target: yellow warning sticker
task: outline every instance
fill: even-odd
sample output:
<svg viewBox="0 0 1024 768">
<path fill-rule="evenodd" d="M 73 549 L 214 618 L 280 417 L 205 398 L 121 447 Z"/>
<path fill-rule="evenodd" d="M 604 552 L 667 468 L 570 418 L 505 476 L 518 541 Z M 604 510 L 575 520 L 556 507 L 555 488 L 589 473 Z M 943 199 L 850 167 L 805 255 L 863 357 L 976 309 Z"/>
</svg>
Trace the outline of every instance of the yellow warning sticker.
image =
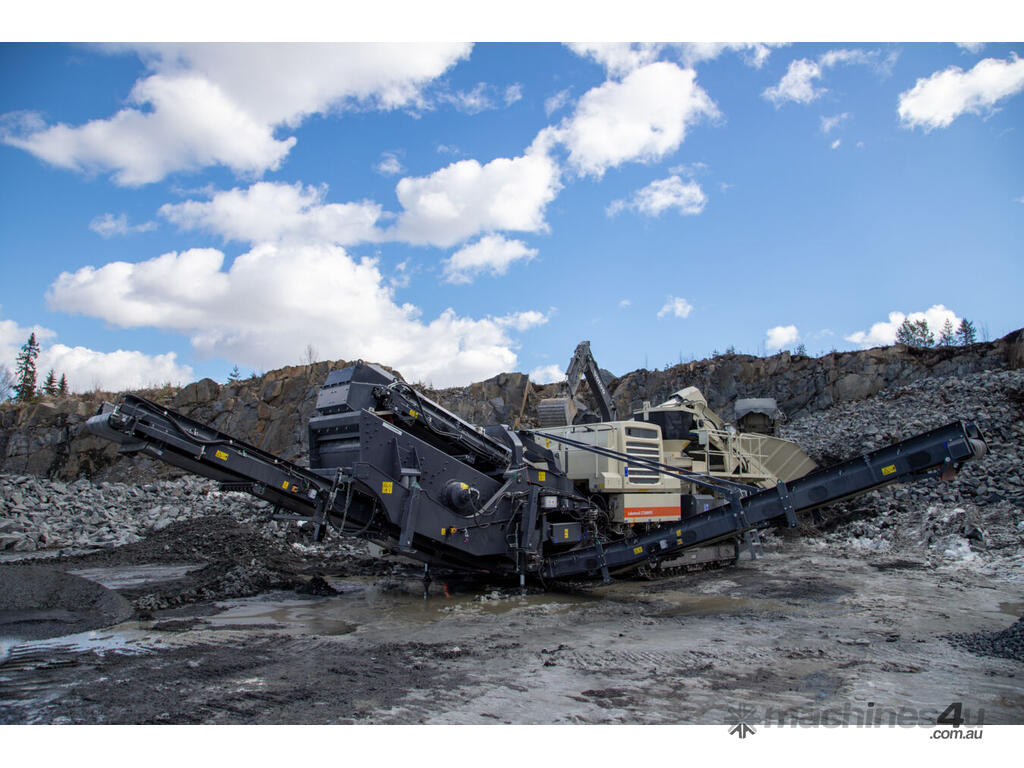
<svg viewBox="0 0 1024 768">
<path fill-rule="evenodd" d="M 382 494 L 392 494 L 393 490 L 393 481 L 382 481 Z"/>
<path fill-rule="evenodd" d="M 413 419 L 417 418 L 419 414 L 416 410 L 410 409 L 409 414 Z"/>
<path fill-rule="evenodd" d="M 546 476 L 546 472 L 542 471 L 538 471 L 538 481 L 541 482 L 545 482 Z"/>
<path fill-rule="evenodd" d="M 282 484 L 282 488 L 286 490 L 289 488 L 289 483 L 288 481 L 284 481 Z"/>
<path fill-rule="evenodd" d="M 634 547 L 633 552 L 635 554 L 642 554 L 643 552 L 643 547 L 641 546 L 636 546 L 638 547 Z"/>
<path fill-rule="evenodd" d="M 220 449 L 215 452 L 215 457 L 220 460 L 225 461 L 228 459 L 228 454 Z"/>
<path fill-rule="evenodd" d="M 566 528 L 564 530 L 564 538 L 568 539 L 569 537 L 569 530 L 570 529 Z"/>
<path fill-rule="evenodd" d="M 447 530 L 446 528 L 442 528 L 441 530 L 441 534 L 442 536 L 446 536 L 447 534 Z"/>
<path fill-rule="evenodd" d="M 679 537 L 683 536 L 682 535 L 682 531 L 681 529 L 677 529 L 676 535 Z"/>
<path fill-rule="evenodd" d="M 889 465 L 882 468 L 881 472 L 885 476 L 892 474 L 896 472 L 896 465 Z"/>
</svg>

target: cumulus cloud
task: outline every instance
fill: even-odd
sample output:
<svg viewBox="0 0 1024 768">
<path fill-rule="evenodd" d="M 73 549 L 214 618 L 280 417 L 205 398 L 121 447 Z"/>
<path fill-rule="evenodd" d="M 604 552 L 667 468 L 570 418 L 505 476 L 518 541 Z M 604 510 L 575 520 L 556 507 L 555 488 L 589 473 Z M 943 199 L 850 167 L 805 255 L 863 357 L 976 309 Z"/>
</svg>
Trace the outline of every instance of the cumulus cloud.
<svg viewBox="0 0 1024 768">
<path fill-rule="evenodd" d="M 153 387 L 167 384 L 180 385 L 194 380 L 194 371 L 189 365 L 178 365 L 176 353 L 150 355 L 134 350 L 117 350 L 113 352 L 101 352 L 80 346 L 70 347 L 63 344 L 54 344 L 41 352 L 38 361 L 40 373 L 52 369 L 58 377 L 63 373 L 72 392 L 82 392 L 97 389 L 112 391 Z"/>
<path fill-rule="evenodd" d="M 830 148 L 833 150 L 837 149 L 839 147 L 841 143 L 841 139 L 836 139 L 830 144 Z"/>
<path fill-rule="evenodd" d="M 969 71 L 953 66 L 916 81 L 914 87 L 900 94 L 898 112 L 903 125 L 910 128 L 921 127 L 927 132 L 935 128 L 948 127 L 955 119 L 964 114 L 988 115 L 995 110 L 997 103 L 1024 90 L 1024 61 L 1013 54 L 1006 60 L 988 58 L 979 62 Z"/>
<path fill-rule="evenodd" d="M 216 192 L 209 201 L 191 200 L 175 204 L 165 204 L 158 210 L 162 217 L 186 230 L 201 230 L 218 235 L 224 239 L 250 243 L 280 240 L 335 243 L 344 245 L 378 240 L 380 235 L 377 225 L 385 216 L 380 205 L 369 201 L 342 203 L 324 203 L 328 188 L 271 182 L 257 182 L 249 187 Z"/>
<path fill-rule="evenodd" d="M 401 173 L 405 170 L 395 153 L 391 152 L 386 152 L 381 154 L 381 158 L 375 167 L 375 170 L 382 175 L 396 175 Z"/>
<path fill-rule="evenodd" d="M 194 374 L 190 367 L 177 364 L 175 353 L 148 355 L 138 351 L 119 350 L 107 353 L 80 346 L 72 347 L 53 342 L 57 335 L 54 331 L 38 325 L 22 327 L 12 320 L 0 319 L 0 364 L 14 372 L 18 353 L 33 332 L 41 350 L 36 362 L 37 384 L 41 385 L 48 371 L 52 368 L 58 378 L 64 374 L 71 392 L 82 392 L 101 387 L 113 391 L 170 383 L 178 384 L 193 380 Z"/>
<path fill-rule="evenodd" d="M 530 310 L 511 314 L 501 317 L 495 318 L 495 322 L 499 325 L 506 328 L 510 328 L 520 332 L 523 332 L 547 323 L 549 318 L 548 315 L 535 310 Z"/>
<path fill-rule="evenodd" d="M 554 199 L 561 187 L 558 166 L 542 147 L 532 146 L 521 156 L 514 158 L 497 158 L 483 165 L 473 158 L 455 162 L 425 177 L 405 177 L 396 185 L 396 195 L 403 208 L 395 228 L 387 233 L 389 238 L 412 243 L 448 247 L 481 233 L 502 230 L 530 232 L 547 231 L 544 215 L 546 206 Z"/>
<path fill-rule="evenodd" d="M 96 317 L 121 327 L 152 327 L 187 334 L 194 349 L 203 357 L 222 357 L 259 370 L 297 362 L 306 343 L 314 345 L 324 357 L 377 360 L 394 366 L 408 377 L 442 386 L 462 384 L 514 369 L 517 358 L 509 331 L 533 326 L 537 317 L 528 313 L 476 319 L 462 317 L 449 308 L 431 320 L 422 319 L 420 310 L 411 304 L 399 304 L 373 259 L 354 260 L 342 247 L 324 244 L 264 243 L 235 258 L 229 269 L 224 269 L 224 254 L 214 249 L 194 249 L 180 253 L 172 252 L 135 264 L 119 262 L 62 273 L 49 289 L 47 298 L 53 309 Z"/>
<path fill-rule="evenodd" d="M 767 330 L 765 343 L 766 349 L 773 350 L 778 350 L 790 345 L 798 341 L 799 337 L 798 328 L 794 325 L 777 326 Z"/>
<path fill-rule="evenodd" d="M 617 76 L 625 75 L 638 68 L 655 62 L 665 46 L 659 43 L 632 43 L 602 42 L 600 43 L 571 43 L 568 47 L 579 56 L 592 59 L 604 67 L 609 75 Z"/>
<path fill-rule="evenodd" d="M 674 54 L 689 68 L 701 62 L 715 59 L 728 50 L 738 52 L 748 65 L 759 68 L 767 61 L 773 47 L 785 44 L 745 43 L 686 43 L 676 44 L 654 43 L 572 43 L 569 48 L 582 57 L 589 58 L 604 66 L 609 75 L 619 77 L 656 61 L 664 54 Z"/>
<path fill-rule="evenodd" d="M 156 222 L 149 221 L 136 225 L 131 225 L 126 214 L 122 213 L 116 216 L 110 213 L 106 213 L 93 219 L 89 222 L 89 229 L 106 239 L 116 236 L 124 236 L 136 232 L 153 231 L 157 226 Z"/>
<path fill-rule="evenodd" d="M 825 53 L 816 59 L 800 59 L 790 62 L 786 72 L 778 84 L 764 90 L 762 94 L 765 98 L 773 102 L 777 107 L 786 102 L 809 103 L 819 98 L 828 91 L 817 85 L 827 70 L 840 65 L 859 64 L 868 65 L 883 73 L 890 69 L 895 60 L 895 53 L 883 58 L 879 51 L 866 51 L 858 49 L 835 49 Z"/>
<path fill-rule="evenodd" d="M 460 249 L 442 262 L 444 279 L 449 283 L 464 284 L 470 283 L 483 272 L 496 276 L 506 274 L 510 265 L 518 261 L 530 261 L 538 252 L 534 249 L 529 248 L 520 240 L 508 240 L 499 235 L 487 235 L 475 242 Z"/>
<path fill-rule="evenodd" d="M 955 43 L 960 48 L 967 52 L 974 54 L 980 53 L 985 47 L 985 43 L 981 42 L 973 42 L 975 43 L 967 42 Z"/>
<path fill-rule="evenodd" d="M 937 337 L 948 319 L 955 331 L 962 321 L 953 311 L 948 309 L 943 304 L 934 305 L 924 312 L 913 312 L 907 315 L 899 311 L 890 312 L 887 321 L 881 321 L 873 324 L 868 331 L 858 331 L 844 337 L 848 341 L 856 344 L 862 348 L 866 348 L 895 344 L 897 330 L 907 318 L 912 322 L 926 321 L 931 332 Z"/>
<path fill-rule="evenodd" d="M 540 366 L 534 369 L 528 374 L 531 381 L 541 385 L 553 383 L 561 381 L 565 379 L 566 375 L 563 369 L 558 364 L 548 364 L 550 365 Z"/>
<path fill-rule="evenodd" d="M 13 320 L 0 319 L 0 365 L 5 365 L 13 372 L 15 368 L 17 356 L 20 351 L 21 346 L 25 344 L 31 334 L 35 333 L 37 342 L 43 344 L 56 337 L 56 332 L 39 325 L 23 327 Z"/>
<path fill-rule="evenodd" d="M 683 298 L 677 297 L 669 296 L 664 304 L 657 314 L 658 319 L 668 316 L 684 319 L 689 316 L 693 309 L 692 305 Z"/>
<path fill-rule="evenodd" d="M 697 85 L 695 72 L 667 62 L 656 62 L 633 70 L 620 81 L 610 80 L 590 90 L 581 97 L 572 116 L 561 123 L 548 137 L 565 145 L 569 152 L 568 162 L 581 174 L 601 177 L 607 169 L 629 161 L 655 161 L 676 150 L 685 138 L 687 129 L 703 118 L 718 117 L 718 109 L 704 90 Z"/>
<path fill-rule="evenodd" d="M 788 43 L 685 43 L 681 45 L 682 52 L 681 59 L 686 66 L 693 66 L 703 61 L 716 59 L 725 51 L 737 51 L 748 65 L 759 69 L 765 64 L 771 53 L 772 48 L 788 45 Z"/>
<path fill-rule="evenodd" d="M 669 209 L 676 209 L 680 215 L 695 215 L 702 212 L 707 202 L 706 196 L 698 183 L 694 181 L 684 182 L 677 174 L 665 179 L 656 180 L 638 191 L 628 200 L 621 199 L 613 201 L 605 211 L 611 217 L 624 210 L 629 209 L 641 214 L 654 217 Z"/>
<path fill-rule="evenodd" d="M 135 47 L 154 73 L 137 81 L 129 94 L 126 107 L 111 117 L 73 126 L 60 123 L 47 127 L 30 120 L 6 121 L 0 138 L 55 166 L 88 173 L 111 173 L 116 184 L 133 187 L 158 181 L 169 174 L 220 164 L 239 174 L 256 175 L 278 168 L 297 140 L 293 137 L 275 138 L 277 128 L 294 128 L 310 115 L 354 106 L 389 110 L 419 102 L 422 88 L 470 53 L 470 46 L 445 44 L 196 44 L 160 44 Z"/>
</svg>

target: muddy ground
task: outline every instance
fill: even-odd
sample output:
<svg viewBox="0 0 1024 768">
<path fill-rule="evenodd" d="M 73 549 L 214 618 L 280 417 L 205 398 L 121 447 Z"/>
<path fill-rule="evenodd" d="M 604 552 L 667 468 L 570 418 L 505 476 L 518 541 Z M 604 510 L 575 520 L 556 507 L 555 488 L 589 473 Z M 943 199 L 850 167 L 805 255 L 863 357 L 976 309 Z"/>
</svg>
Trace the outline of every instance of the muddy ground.
<svg viewBox="0 0 1024 768">
<path fill-rule="evenodd" d="M 739 712 L 752 723 L 836 718 L 854 725 L 866 717 L 930 723 L 953 701 L 963 702 L 968 723 L 1024 723 L 1024 662 L 975 654 L 949 640 L 949 634 L 1003 631 L 1024 611 L 1024 582 L 954 565 L 936 568 L 921 561 L 794 537 L 771 540 L 764 557 L 729 569 L 688 574 L 656 581 L 632 580 L 531 592 L 434 580 L 425 599 L 416 567 L 394 560 L 351 556 L 329 559 L 289 544 L 271 544 L 232 520 L 214 520 L 200 537 L 170 527 L 139 543 L 90 555 L 33 561 L 110 587 L 134 605 L 135 616 L 112 626 L 80 632 L 68 616 L 41 615 L 35 640 L 0 628 L 0 712 L 2 723 L 732 723 Z M 338 595 L 301 595 L 294 590 L 320 572 Z M 25 564 L 0 564 L 0 583 L 7 590 L 25 573 Z"/>
</svg>

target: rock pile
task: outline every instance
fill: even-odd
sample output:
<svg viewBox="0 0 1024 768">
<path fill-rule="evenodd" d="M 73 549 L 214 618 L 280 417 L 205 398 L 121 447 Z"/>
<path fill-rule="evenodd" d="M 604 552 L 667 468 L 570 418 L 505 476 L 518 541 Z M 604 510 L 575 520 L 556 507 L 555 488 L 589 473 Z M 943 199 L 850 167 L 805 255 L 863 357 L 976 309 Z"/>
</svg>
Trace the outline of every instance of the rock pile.
<svg viewBox="0 0 1024 768">
<path fill-rule="evenodd" d="M 1024 615 L 1008 628 L 999 632 L 950 635 L 949 639 L 952 643 L 979 655 L 1000 657 L 1024 661 Z"/>
<path fill-rule="evenodd" d="M 313 545 L 302 536 L 295 525 L 270 519 L 271 505 L 242 493 L 219 491 L 215 482 L 193 477 L 153 482 L 140 486 L 82 479 L 69 483 L 24 475 L 0 475 L 0 551 L 28 553 L 43 550 L 79 551 L 130 545 L 178 523 L 201 517 L 224 516 L 253 527 L 264 538 L 296 545 L 306 554 L 315 554 L 323 545 Z M 330 552 L 347 551 L 343 544 L 334 541 L 329 548 Z"/>
<path fill-rule="evenodd" d="M 915 553 L 936 564 L 970 565 L 999 576 L 1024 581 L 1024 418 L 1024 371 L 988 371 L 926 380 L 882 392 L 870 400 L 842 405 L 793 420 L 782 428 L 782 435 L 797 442 L 820 463 L 833 463 L 957 420 L 974 421 L 984 433 L 989 449 L 985 457 L 968 462 L 953 482 L 941 483 L 937 477 L 887 488 L 824 510 L 816 523 L 826 543 L 865 552 Z"/>
</svg>

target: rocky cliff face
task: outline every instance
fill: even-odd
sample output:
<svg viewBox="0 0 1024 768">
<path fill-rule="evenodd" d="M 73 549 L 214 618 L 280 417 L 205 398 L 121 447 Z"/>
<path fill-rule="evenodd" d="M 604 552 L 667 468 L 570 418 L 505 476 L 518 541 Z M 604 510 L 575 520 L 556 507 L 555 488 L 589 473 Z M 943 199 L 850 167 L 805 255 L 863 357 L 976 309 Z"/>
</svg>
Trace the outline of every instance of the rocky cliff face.
<svg viewBox="0 0 1024 768">
<path fill-rule="evenodd" d="M 742 355 L 727 355 L 657 371 L 637 370 L 612 382 L 610 389 L 624 417 L 648 400 L 656 404 L 687 385 L 699 386 L 714 409 L 727 419 L 732 418 L 732 404 L 737 397 L 774 397 L 790 418 L 868 397 L 885 389 L 932 377 L 1024 367 L 1024 328 L 997 341 L 964 348 L 916 349 L 898 346 L 810 358 L 783 353 L 765 358 Z M 57 401 L 49 399 L 33 404 L 0 406 L 0 473 L 31 474 L 69 481 L 84 475 L 96 480 L 142 482 L 181 475 L 180 471 L 147 458 L 120 456 L 116 445 L 89 435 L 83 425 L 104 400 L 116 399 L 111 393 L 92 393 Z M 344 361 L 278 369 L 260 377 L 222 385 L 207 378 L 182 388 L 139 393 L 286 459 L 305 461 L 306 424 L 315 407 L 316 394 L 330 369 L 347 365 Z M 471 423 L 533 424 L 538 400 L 558 394 L 557 385 L 533 386 L 524 373 L 506 373 L 466 387 L 424 392 Z M 581 397 L 588 398 L 584 384 Z"/>
</svg>

